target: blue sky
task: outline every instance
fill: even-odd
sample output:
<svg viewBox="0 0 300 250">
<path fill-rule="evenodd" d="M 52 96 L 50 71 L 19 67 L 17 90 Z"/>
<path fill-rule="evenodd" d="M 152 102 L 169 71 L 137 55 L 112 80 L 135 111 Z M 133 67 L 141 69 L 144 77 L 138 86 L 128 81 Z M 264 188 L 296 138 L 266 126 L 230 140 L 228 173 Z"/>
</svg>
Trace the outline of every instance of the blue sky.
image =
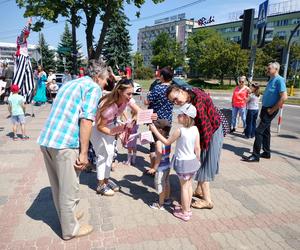
<svg viewBox="0 0 300 250">
<path fill-rule="evenodd" d="M 229 21 L 229 13 L 249 8 L 258 8 L 258 5 L 264 0 L 206 0 L 196 5 L 162 15 L 153 19 L 148 19 L 131 22 L 129 29 L 134 52 L 136 49 L 137 37 L 138 29 L 147 26 L 153 25 L 155 19 L 157 19 L 182 13 L 186 13 L 186 18 L 195 18 L 195 20 L 204 17 L 214 16 L 217 23 Z M 14 0 L 0 0 L 0 42 L 15 42 L 16 37 L 26 22 L 23 16 L 24 10 L 18 8 Z M 151 0 L 146 0 L 146 2 L 141 9 L 141 18 L 144 17 L 149 16 L 182 6 L 189 3 L 195 2 L 195 0 L 165 0 L 163 3 L 155 5 Z M 55 24 L 47 22 L 43 31 L 47 42 L 55 48 L 59 42 L 64 26 L 64 19 L 60 18 L 59 23 Z M 85 36 L 84 27 L 81 25 L 77 31 L 77 37 L 79 41 L 83 46 L 83 51 L 86 55 L 85 42 Z M 129 5 L 125 4 L 125 12 L 130 19 L 136 19 L 135 15 L 138 10 L 134 5 Z M 28 43 L 35 44 L 38 42 L 38 33 L 32 32 Z M 101 24 L 99 23 L 96 28 L 100 32 Z M 277 0 L 273 1 L 269 0 L 270 3 L 278 2 Z M 97 38 L 99 33 L 95 32 Z"/>
</svg>

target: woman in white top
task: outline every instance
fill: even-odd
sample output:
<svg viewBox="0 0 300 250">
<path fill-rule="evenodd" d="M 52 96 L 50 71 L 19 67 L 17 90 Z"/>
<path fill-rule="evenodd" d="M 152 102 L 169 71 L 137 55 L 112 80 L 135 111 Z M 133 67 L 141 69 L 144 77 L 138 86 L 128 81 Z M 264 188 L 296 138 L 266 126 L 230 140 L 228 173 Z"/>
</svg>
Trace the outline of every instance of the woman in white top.
<svg viewBox="0 0 300 250">
<path fill-rule="evenodd" d="M 259 89 L 259 85 L 255 83 L 254 82 L 251 86 L 251 93 L 248 99 L 247 106 L 246 126 L 245 131 L 245 137 L 248 138 L 253 138 L 255 135 L 256 125 L 256 121 L 258 116 L 259 110 L 259 95 L 260 97 Z"/>
<path fill-rule="evenodd" d="M 177 129 L 168 139 L 164 138 L 159 132 L 154 125 L 149 126 L 151 130 L 163 144 L 170 145 L 176 141 L 176 147 L 174 155 L 171 164 L 174 168 L 176 172 L 179 177 L 181 186 L 181 207 L 175 207 L 173 214 L 176 217 L 186 221 L 190 220 L 192 214 L 190 209 L 192 198 L 193 191 L 192 186 L 192 178 L 199 168 L 200 166 L 200 138 L 198 130 L 196 126 L 194 126 L 194 119 L 196 116 L 196 108 L 191 104 L 185 104 L 179 108 L 178 123 L 184 126 Z"/>
</svg>

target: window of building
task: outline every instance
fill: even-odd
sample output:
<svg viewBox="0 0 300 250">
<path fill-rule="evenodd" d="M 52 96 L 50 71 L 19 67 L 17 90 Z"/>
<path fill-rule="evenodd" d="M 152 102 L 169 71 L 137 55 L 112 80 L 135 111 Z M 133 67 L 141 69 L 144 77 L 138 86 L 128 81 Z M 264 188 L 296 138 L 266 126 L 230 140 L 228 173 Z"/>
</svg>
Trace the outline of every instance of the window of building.
<svg viewBox="0 0 300 250">
<path fill-rule="evenodd" d="M 286 31 L 279 31 L 278 33 L 277 31 L 277 36 L 281 37 L 279 38 L 284 38 L 285 40 L 286 36 Z"/>
</svg>

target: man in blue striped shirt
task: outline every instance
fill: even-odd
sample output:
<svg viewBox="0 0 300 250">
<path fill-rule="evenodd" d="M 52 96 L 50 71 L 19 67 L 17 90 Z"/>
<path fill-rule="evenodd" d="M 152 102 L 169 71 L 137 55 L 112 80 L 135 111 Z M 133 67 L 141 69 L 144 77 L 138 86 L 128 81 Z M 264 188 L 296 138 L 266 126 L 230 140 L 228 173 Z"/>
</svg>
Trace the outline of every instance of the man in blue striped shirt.
<svg viewBox="0 0 300 250">
<path fill-rule="evenodd" d="M 90 225 L 79 225 L 78 220 L 83 216 L 83 212 L 75 214 L 75 209 L 79 201 L 79 172 L 84 169 L 88 163 L 88 149 L 92 125 L 96 114 L 98 103 L 102 94 L 102 90 L 106 82 L 108 75 L 107 68 L 102 61 L 91 60 L 87 69 L 87 76 L 68 82 L 59 90 L 52 107 L 48 118 L 44 126 L 38 139 L 42 151 L 50 182 L 52 191 L 53 199 L 61 225 L 62 231 L 62 238 L 66 240 L 89 234 L 94 228 Z"/>
</svg>

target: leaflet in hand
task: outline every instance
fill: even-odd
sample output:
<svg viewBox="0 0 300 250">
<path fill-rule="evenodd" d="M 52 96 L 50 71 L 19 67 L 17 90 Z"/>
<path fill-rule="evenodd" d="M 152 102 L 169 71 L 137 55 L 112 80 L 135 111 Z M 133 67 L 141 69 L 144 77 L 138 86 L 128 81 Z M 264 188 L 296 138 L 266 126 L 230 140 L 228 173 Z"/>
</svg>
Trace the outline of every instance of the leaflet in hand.
<svg viewBox="0 0 300 250">
<path fill-rule="evenodd" d="M 140 138 L 141 144 L 147 144 L 155 141 L 154 140 L 154 139 L 151 131 L 145 131 L 147 132 L 143 132 L 140 134 Z"/>
<path fill-rule="evenodd" d="M 151 117 L 153 113 L 153 109 L 148 109 L 146 110 L 142 110 L 138 111 L 137 118 L 137 124 L 139 125 L 144 124 L 148 124 L 152 123 L 152 121 Z"/>
</svg>

